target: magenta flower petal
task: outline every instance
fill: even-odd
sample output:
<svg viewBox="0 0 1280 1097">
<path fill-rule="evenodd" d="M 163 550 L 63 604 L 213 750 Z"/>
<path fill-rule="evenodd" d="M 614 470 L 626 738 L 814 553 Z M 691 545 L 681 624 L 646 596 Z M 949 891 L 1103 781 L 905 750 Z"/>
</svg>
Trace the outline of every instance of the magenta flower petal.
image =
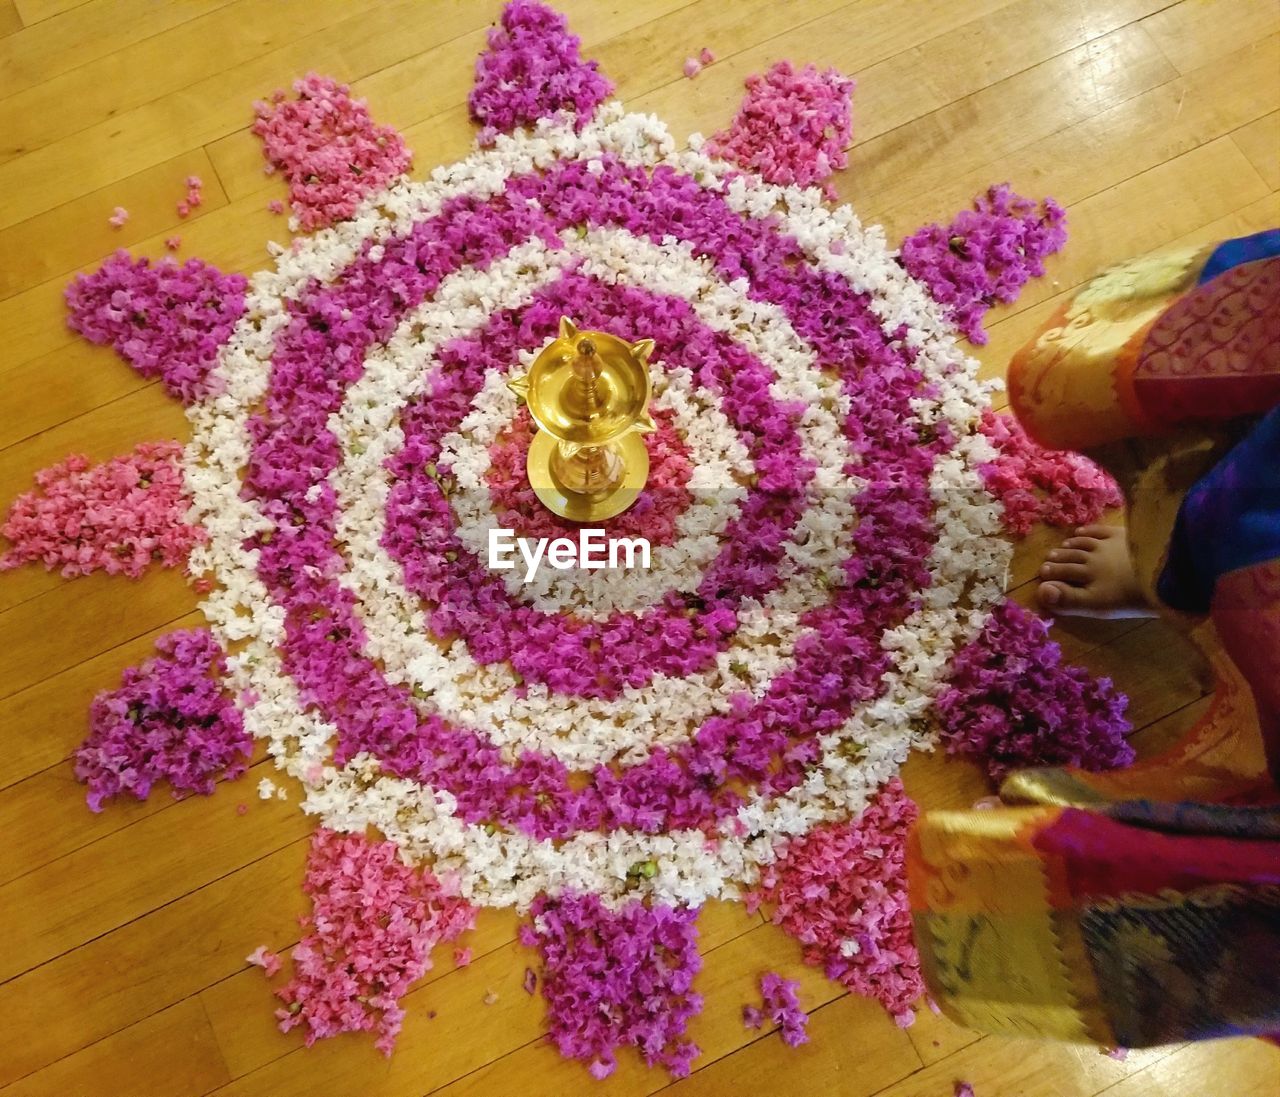
<svg viewBox="0 0 1280 1097">
<path fill-rule="evenodd" d="M 974 201 L 974 209 L 960 212 L 950 225 L 927 224 L 902 242 L 900 262 L 912 276 L 924 284 L 957 328 L 974 344 L 985 344 L 988 337 L 981 323 L 985 313 L 995 304 L 1012 302 L 1027 280 L 1044 274 L 1044 258 L 1060 250 L 1066 241 L 1065 212 L 1052 198 L 1045 198 L 1041 212 L 1035 203 L 1014 193 L 1007 184 L 994 185 Z"/>
<path fill-rule="evenodd" d="M 1124 715 L 1128 700 L 1105 678 L 1094 678 L 1086 669 L 1063 663 L 1060 646 L 1048 638 L 1048 623 L 1010 600 L 998 606 L 977 638 L 953 657 L 946 686 L 935 701 L 941 739 L 948 753 L 973 757 L 985 763 L 991 776 L 997 780 L 1012 769 L 1040 766 L 1076 766 L 1092 771 L 1129 765 L 1136 755 L 1125 737 L 1132 728 Z"/>
<path fill-rule="evenodd" d="M 799 986 L 797 981 L 784 979 L 777 972 L 767 972 L 760 977 L 760 987 L 762 998 L 762 1009 L 755 1012 L 779 1026 L 783 1040 L 790 1046 L 795 1047 L 808 1041 L 807 1025 L 809 1018 L 807 1013 L 801 1008 L 797 994 Z"/>
<path fill-rule="evenodd" d="M 133 259 L 122 249 L 106 260 L 96 272 L 77 276 L 65 290 L 69 327 L 94 343 L 109 344 L 144 377 L 161 377 L 168 392 L 189 404 L 209 394 L 208 377 L 220 348 L 244 310 L 245 277 L 237 274 L 227 275 L 195 258 L 180 265 L 167 257 L 153 265 L 148 258 Z"/>
<path fill-rule="evenodd" d="M 543 967 L 543 992 L 549 1015 L 549 1036 L 563 1055 L 585 1061 L 592 1076 L 602 1080 L 616 1068 L 616 1049 L 628 1045 L 638 1047 L 647 1064 L 661 1063 L 675 1078 L 686 1075 L 698 1049 L 684 1035 L 689 1019 L 701 1009 L 701 996 L 691 991 L 692 980 L 702 964 L 696 948 L 696 909 L 677 909 L 635 901 L 614 912 L 605 907 L 597 896 L 588 894 L 537 899 L 533 907 L 533 922 L 522 931 L 521 940 L 539 949 Z"/>
<path fill-rule="evenodd" d="M 97 695 L 90 710 L 90 733 L 76 751 L 75 777 L 88 785 L 87 801 L 92 811 L 100 811 L 105 800 L 126 792 L 145 800 L 156 781 L 167 780 L 176 795 L 194 793 L 211 794 L 218 778 L 233 779 L 244 772 L 252 745 L 238 709 L 221 683 L 228 670 L 224 655 L 208 629 L 172 632 L 156 641 L 158 656 L 124 672 L 121 687 Z"/>
<path fill-rule="evenodd" d="M 590 120 L 599 104 L 613 91 L 613 84 L 600 74 L 596 61 L 583 61 L 579 53 L 580 39 L 568 31 L 567 21 L 561 13 L 533 0 L 513 0 L 503 8 L 500 24 L 489 32 L 487 49 L 476 59 L 474 86 L 467 100 L 472 117 L 484 127 L 480 143 L 491 143 L 494 134 L 530 125 L 540 119 L 571 115 L 579 126 Z"/>
</svg>

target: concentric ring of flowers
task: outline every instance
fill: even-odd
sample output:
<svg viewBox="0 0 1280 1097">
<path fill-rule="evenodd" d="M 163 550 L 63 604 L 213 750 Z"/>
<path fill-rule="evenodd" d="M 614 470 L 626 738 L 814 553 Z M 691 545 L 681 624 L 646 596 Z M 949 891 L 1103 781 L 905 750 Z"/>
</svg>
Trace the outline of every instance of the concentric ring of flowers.
<svg viewBox="0 0 1280 1097">
<path fill-rule="evenodd" d="M 527 904 L 540 892 L 576 889 L 694 904 L 751 883 L 785 837 L 854 813 L 924 737 L 921 721 L 949 653 L 978 629 L 999 592 L 1007 548 L 995 537 L 996 511 L 975 470 L 990 454 L 975 425 L 985 397 L 926 296 L 847 210 L 826 211 L 817 192 L 770 186 L 693 151 L 677 154 L 661 124 L 610 104 L 583 129 L 547 126 L 506 139 L 421 183 L 399 180 L 344 224 L 297 243 L 252 284 L 246 314 L 218 361 L 224 391 L 194 406 L 185 475 L 211 542 L 192 557 L 221 581 L 203 607 L 231 656 L 249 727 L 309 789 L 308 808 L 338 830 L 375 825 L 408 855 L 456 872 L 463 895 L 480 904 Z M 561 312 L 626 337 L 654 336 L 673 423 L 691 451 L 708 456 L 675 539 L 652 571 L 583 596 L 581 586 L 520 591 L 483 567 L 473 532 L 485 524 L 485 448 L 515 413 L 498 380 L 547 341 Z"/>
</svg>

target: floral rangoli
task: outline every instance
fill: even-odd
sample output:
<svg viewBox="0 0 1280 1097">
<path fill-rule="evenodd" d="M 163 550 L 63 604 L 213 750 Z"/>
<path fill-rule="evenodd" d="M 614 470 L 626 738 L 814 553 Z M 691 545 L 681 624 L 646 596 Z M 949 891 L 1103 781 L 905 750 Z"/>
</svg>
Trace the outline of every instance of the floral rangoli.
<svg viewBox="0 0 1280 1097">
<path fill-rule="evenodd" d="M 137 521 L 103 525 L 99 511 L 171 514 L 173 483 L 139 458 L 96 480 L 76 464 L 21 501 L 4 534 L 16 543 L 6 560 L 130 570 L 158 545 L 182 544 L 210 627 L 162 642 L 160 655 L 95 703 L 92 732 L 76 759 L 93 803 L 168 779 L 176 792 L 204 792 L 242 770 L 251 736 L 305 789 L 305 809 L 320 821 L 306 882 L 316 904 L 277 1015 L 314 1038 L 365 1028 L 390 1052 L 405 990 L 485 906 L 529 910 L 527 990 L 543 993 L 555 1043 L 604 1077 L 626 1043 L 678 1075 L 691 1067 L 697 908 L 712 898 L 762 903 L 833 980 L 879 999 L 905 1025 L 922 994 L 902 882 L 902 843 L 915 810 L 895 776 L 911 750 L 936 745 L 939 698 L 954 735 L 944 743 L 1006 767 L 1030 761 L 1124 762 L 1122 703 L 1107 686 L 1043 660 L 1032 710 L 998 715 L 1022 696 L 1004 660 L 1039 658 L 1050 642 L 1001 606 L 1009 549 L 993 477 L 1002 436 L 952 324 L 977 325 L 975 296 L 953 317 L 960 276 L 927 248 L 982 266 L 981 234 L 1022 240 L 1034 207 L 1003 198 L 966 222 L 915 238 L 916 280 L 882 236 L 816 188 L 770 183 L 750 167 L 711 156 L 698 137 L 682 150 L 656 117 L 627 113 L 551 9 L 516 0 L 479 62 L 471 109 L 484 128 L 470 157 L 413 182 L 402 142 L 331 82 L 314 76 L 257 109 L 270 167 L 288 178 L 299 237 L 247 283 L 191 260 L 185 267 L 118 256 L 69 291 L 73 326 L 163 381 L 187 406 L 192 435 L 180 462 L 188 531 L 136 543 Z M 551 537 L 570 527 L 540 507 L 523 476 L 532 425 L 507 384 L 555 334 L 561 315 L 625 339 L 651 338 L 655 432 L 647 436 L 652 474 L 640 501 L 605 527 L 652 540 L 649 570 L 544 572 L 530 585 L 485 563 L 488 529 Z M 772 1019 L 793 1044 L 806 1036 L 792 990 L 770 972 L 748 1023 Z M 1089 744 L 1012 736 L 1007 719 L 1043 724 L 1086 714 Z M 1038 254 L 993 255 L 982 277 L 1007 287 Z M 745 145 L 756 164 L 787 156 L 760 152 L 761 112 L 794 96 L 756 98 Z M 847 139 L 849 80 L 794 76 L 845 101 L 830 113 Z M 802 157 L 809 182 L 844 151 Z M 928 270 L 944 270 L 949 292 L 935 301 Z M 1060 231 L 1060 209 L 1035 240 Z"/>
</svg>

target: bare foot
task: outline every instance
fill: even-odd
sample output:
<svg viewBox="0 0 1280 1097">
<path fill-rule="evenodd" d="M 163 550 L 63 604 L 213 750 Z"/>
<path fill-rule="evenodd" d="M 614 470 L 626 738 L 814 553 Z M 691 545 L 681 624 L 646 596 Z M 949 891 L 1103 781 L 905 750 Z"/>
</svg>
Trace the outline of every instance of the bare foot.
<svg viewBox="0 0 1280 1097">
<path fill-rule="evenodd" d="M 1056 614 L 1105 618 L 1148 617 L 1156 616 L 1137 582 L 1129 552 L 1124 527 L 1090 525 L 1081 527 L 1058 548 L 1050 551 L 1038 574 L 1045 580 L 1038 588 L 1039 601 L 1044 608 Z"/>
</svg>

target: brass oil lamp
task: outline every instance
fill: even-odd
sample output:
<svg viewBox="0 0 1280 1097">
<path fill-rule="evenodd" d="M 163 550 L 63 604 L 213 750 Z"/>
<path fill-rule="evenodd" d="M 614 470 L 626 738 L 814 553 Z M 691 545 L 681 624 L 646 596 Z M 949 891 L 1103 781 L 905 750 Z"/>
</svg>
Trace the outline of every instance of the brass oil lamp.
<svg viewBox="0 0 1280 1097">
<path fill-rule="evenodd" d="M 651 389 L 647 359 L 655 344 L 650 338 L 630 343 L 601 331 L 579 331 L 571 320 L 561 317 L 558 336 L 541 351 L 526 374 L 508 382 L 510 390 L 525 401 L 538 428 L 528 451 L 527 474 L 536 496 L 553 513 L 579 523 L 596 523 L 617 515 L 632 505 L 645 485 L 650 465 L 642 435 L 656 429 L 648 411 Z"/>
</svg>

